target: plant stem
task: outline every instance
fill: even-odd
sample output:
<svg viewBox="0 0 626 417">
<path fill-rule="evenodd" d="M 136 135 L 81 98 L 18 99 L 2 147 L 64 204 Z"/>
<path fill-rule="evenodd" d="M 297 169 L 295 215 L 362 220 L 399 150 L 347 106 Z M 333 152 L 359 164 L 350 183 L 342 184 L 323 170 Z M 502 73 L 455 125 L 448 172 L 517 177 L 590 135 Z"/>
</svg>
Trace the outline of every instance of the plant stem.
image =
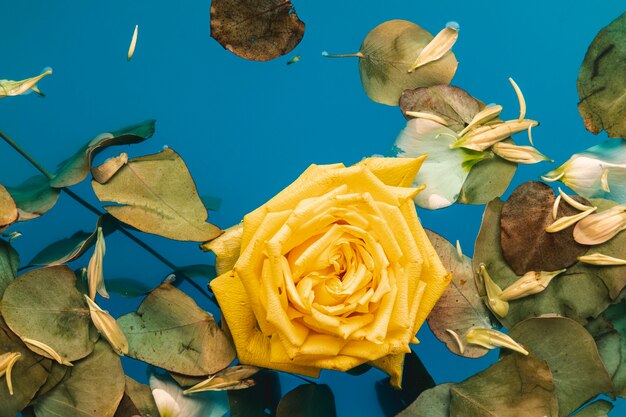
<svg viewBox="0 0 626 417">
<path fill-rule="evenodd" d="M 128 238 L 134 242 L 174 272 L 176 272 L 179 268 L 125 228 L 120 223 L 117 229 Z M 24 150 L 11 138 L 0 130 L 0 136 L 6 142 L 28 161 L 45 176 L 49 179 L 53 178 L 52 174 L 48 171 Z M 60 189 L 67 194 L 84 207 L 96 215 L 100 216 L 105 214 L 97 208 L 68 188 L 66 187 Z M 216 303 L 216 299 L 197 283 L 183 273 L 176 274 L 186 281 L 192 286 L 211 301 Z"/>
</svg>

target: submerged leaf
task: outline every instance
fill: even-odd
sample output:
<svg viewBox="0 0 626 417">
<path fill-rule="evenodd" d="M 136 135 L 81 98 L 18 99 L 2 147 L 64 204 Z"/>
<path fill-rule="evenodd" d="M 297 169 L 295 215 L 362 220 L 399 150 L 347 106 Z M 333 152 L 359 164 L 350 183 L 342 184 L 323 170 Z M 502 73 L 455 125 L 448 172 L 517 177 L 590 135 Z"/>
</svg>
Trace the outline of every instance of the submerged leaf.
<svg viewBox="0 0 626 417">
<path fill-rule="evenodd" d="M 79 183 L 87 177 L 91 169 L 92 160 L 100 151 L 109 146 L 133 144 L 141 142 L 152 136 L 155 129 L 155 120 L 148 120 L 136 125 L 131 126 L 109 133 L 104 133 L 97 136 L 82 147 L 71 157 L 62 163 L 50 182 L 51 186 L 57 188 L 67 187 Z"/>
<path fill-rule="evenodd" d="M 624 13 L 600 31 L 591 44 L 586 54 L 578 75 L 577 86 L 580 101 L 578 108 L 587 130 L 597 135 L 602 129 L 607 131 L 609 137 L 626 138 L 626 103 L 624 93 L 626 86 L 626 79 L 623 75 L 626 71 L 626 13 Z"/>
<path fill-rule="evenodd" d="M 92 354 L 76 363 L 72 370 L 64 380 L 51 391 L 34 403 L 35 414 L 40 417 L 55 416 L 113 417 L 124 394 L 125 382 L 124 372 L 119 358 L 103 340 L 96 344 Z"/>
<path fill-rule="evenodd" d="M 31 339 L 45 344 L 58 353 L 64 362 L 70 362 L 83 358 L 92 352 L 94 345 L 90 338 L 89 326 L 90 322 L 89 310 L 81 294 L 76 288 L 76 278 L 73 272 L 65 266 L 53 266 L 29 271 L 12 281 L 6 289 L 2 301 L 1 312 L 8 326 L 22 339 Z M 37 349 L 38 354 L 52 358 L 49 354 Z"/>
<path fill-rule="evenodd" d="M 7 226 L 17 220 L 18 216 L 18 212 L 17 207 L 11 195 L 1 183 L 0 186 L 0 233 Z"/>
<path fill-rule="evenodd" d="M 460 258 L 451 244 L 442 237 L 432 231 L 426 230 L 428 237 L 439 256 L 446 270 L 452 274 L 452 282 L 438 301 L 427 319 L 430 328 L 436 337 L 447 345 L 449 350 L 458 355 L 473 358 L 481 357 L 488 353 L 487 349 L 477 346 L 467 346 L 462 353 L 458 344 L 447 330 L 455 331 L 461 338 L 472 327 L 492 328 L 491 315 L 483 303 L 476 287 L 471 259 L 466 256 Z"/>
<path fill-rule="evenodd" d="M 397 106 L 404 90 L 441 84 L 449 84 L 456 70 L 458 63 L 452 52 L 447 52 L 442 58 L 409 72 L 416 59 L 421 52 L 431 41 L 433 37 L 430 33 L 414 23 L 403 20 L 391 20 L 381 24 L 368 33 L 357 54 L 343 55 L 358 57 L 361 80 L 368 97 L 377 102 L 393 106 Z"/>
<path fill-rule="evenodd" d="M 545 229 L 553 223 L 552 210 L 555 199 L 552 189 L 546 185 L 535 181 L 522 184 L 513 192 L 503 207 L 500 220 L 501 230 L 501 243 L 503 255 L 507 262 L 518 276 L 530 271 L 554 271 L 571 266 L 577 261 L 577 257 L 582 255 L 587 251 L 587 247 L 576 242 L 572 234 L 573 225 L 562 231 L 554 233 L 547 233 Z M 560 205 L 558 215 L 562 217 L 579 214 L 579 211 L 567 205 Z"/>
<path fill-rule="evenodd" d="M 121 205 L 104 207 L 109 213 L 119 220 L 145 232 L 157 234 L 174 240 L 206 241 L 217 237 L 221 232 L 219 228 L 207 222 L 208 213 L 201 201 L 192 178 L 182 158 L 170 148 L 166 148 L 162 152 L 130 160 L 127 165 L 123 166 L 111 180 L 102 185 L 92 180 L 93 189 L 100 201 L 114 202 Z"/>
<path fill-rule="evenodd" d="M 44 248 L 31 260 L 30 265 L 44 265 L 51 266 L 58 265 L 70 262 L 79 258 L 89 249 L 93 246 L 96 240 L 97 231 L 98 227 L 102 227 L 104 235 L 108 235 L 115 230 L 117 223 L 108 213 L 99 217 L 93 232 L 78 231 L 69 237 L 53 243 Z"/>
<path fill-rule="evenodd" d="M 415 198 L 415 203 L 421 207 L 432 209 L 436 209 L 449 206 L 456 201 L 463 185 L 472 167 L 487 155 L 483 152 L 469 151 L 465 149 L 450 149 L 450 145 L 455 142 L 455 135 L 452 130 L 435 122 L 425 119 L 413 119 L 408 121 L 406 127 L 401 131 L 394 144 L 394 156 L 401 157 L 417 157 L 428 153 L 428 155 L 413 182 L 414 186 L 428 185 Z"/>
<path fill-rule="evenodd" d="M 518 354 L 508 354 L 487 369 L 450 388 L 451 397 L 450 410 L 450 417 L 558 417 L 558 412 L 557 396 L 552 374 L 545 361 L 532 356 L 522 356 Z"/>
<path fill-rule="evenodd" d="M 305 384 L 297 387 L 285 395 L 281 400 L 277 408 L 276 417 L 336 417 L 335 401 L 333 393 L 329 386 L 324 384 Z"/>
<path fill-rule="evenodd" d="M 605 400 L 599 400 L 585 406 L 570 417 L 608 417 L 608 412 L 614 407 L 611 403 Z"/>
<path fill-rule="evenodd" d="M 152 288 L 146 284 L 138 280 L 131 278 L 115 278 L 111 279 L 107 279 L 106 282 L 107 291 L 129 298 L 133 298 L 142 296 L 148 294 Z"/>
<path fill-rule="evenodd" d="M 127 376 L 125 378 L 125 386 L 124 395 L 119 405 L 114 417 L 133 417 L 137 416 L 144 417 L 160 417 L 159 411 L 149 386 L 140 383 Z"/>
<path fill-rule="evenodd" d="M 213 0 L 210 10 L 210 18 L 211 36 L 229 51 L 245 59 L 259 61 L 267 61 L 289 53 L 299 44 L 304 34 L 305 24 L 299 19 L 290 0 Z"/>
<path fill-rule="evenodd" d="M 13 396 L 9 393 L 7 384 L 5 382 L 5 377 L 0 377 L 0 417 L 13 417 L 27 406 L 40 388 L 46 381 L 51 364 L 50 360 L 42 358 L 31 351 L 24 345 L 16 335 L 12 333 L 0 316 L 0 355 L 6 352 L 15 352 L 21 354 L 20 358 L 13 367 L 11 376 L 13 389 Z"/>
<path fill-rule="evenodd" d="M 0 299 L 2 299 L 5 289 L 17 276 L 19 264 L 19 257 L 17 252 L 12 248 L 11 244 L 3 239 L 0 239 Z"/>
<path fill-rule="evenodd" d="M 499 320 L 509 329 L 519 321 L 544 314 L 557 314 L 569 317 L 581 323 L 586 323 L 589 318 L 597 316 L 611 303 L 609 292 L 602 278 L 597 272 L 589 273 L 588 266 L 578 263 L 559 276 L 541 293 L 509 302 L 509 311 L 506 317 Z M 500 214 L 503 204 L 500 200 L 494 200 L 487 205 L 475 246 L 473 262 L 475 270 L 483 262 L 494 281 L 502 288 L 507 288 L 520 278 L 509 266 L 503 256 L 500 244 Z M 483 285 L 478 284 L 480 296 L 486 296 Z M 535 242 L 531 240 L 529 244 L 531 249 Z"/>
<path fill-rule="evenodd" d="M 596 345 L 591 335 L 579 324 L 572 320 L 562 317 L 543 317 L 528 319 L 515 326 L 510 333 L 511 337 L 525 345 L 533 355 L 547 362 L 553 376 L 559 402 L 559 416 L 566 416 L 583 404 L 597 395 L 612 391 L 613 387 L 610 377 L 600 358 Z"/>
<path fill-rule="evenodd" d="M 255 385 L 250 388 L 243 390 L 228 391 L 228 398 L 231 417 L 267 417 L 265 410 L 269 410 L 271 415 L 275 415 L 276 409 L 281 397 L 281 390 L 279 377 L 277 373 L 269 370 L 262 370 L 254 375 Z"/>
<path fill-rule="evenodd" d="M 14 187 L 6 187 L 13 198 L 17 207 L 19 215 L 18 221 L 23 221 L 32 219 L 40 216 L 48 211 L 55 205 L 61 191 L 50 186 L 48 178 L 42 175 L 38 175 L 27 180 L 23 183 Z"/>
<path fill-rule="evenodd" d="M 417 417 L 421 416 L 436 417 L 450 417 L 450 388 L 455 384 L 445 383 L 436 386 L 421 393 L 419 397 L 404 410 L 397 415 L 397 417 Z"/>
<path fill-rule="evenodd" d="M 192 299 L 166 282 L 151 292 L 142 303 L 136 313 L 131 313 L 119 318 L 118 323 L 129 341 L 129 352 L 128 356 L 174 372 L 192 376 L 202 376 L 216 373 L 227 366 L 235 358 L 235 350 L 210 314 L 200 309 Z M 171 354 L 177 352 L 176 356 Z"/>
</svg>

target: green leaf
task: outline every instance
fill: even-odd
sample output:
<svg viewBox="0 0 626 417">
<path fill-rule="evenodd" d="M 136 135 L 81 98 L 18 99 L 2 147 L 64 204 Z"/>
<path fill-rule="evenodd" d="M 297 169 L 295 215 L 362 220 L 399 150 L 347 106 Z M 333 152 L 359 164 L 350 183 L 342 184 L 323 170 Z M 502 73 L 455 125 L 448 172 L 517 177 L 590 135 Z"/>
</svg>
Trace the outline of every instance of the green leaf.
<svg viewBox="0 0 626 417">
<path fill-rule="evenodd" d="M 11 195 L 1 183 L 0 185 L 0 232 L 4 230 L 7 226 L 16 221 L 18 217 L 18 212 L 17 207 Z"/>
<path fill-rule="evenodd" d="M 2 314 L 8 326 L 21 338 L 28 338 L 44 343 L 53 349 L 66 361 L 73 361 L 83 358 L 91 353 L 94 347 L 94 343 L 90 338 L 90 315 L 82 294 L 76 288 L 76 278 L 73 272 L 65 266 L 55 266 L 28 271 L 9 284 L 5 291 L 1 307 Z M 40 355 L 50 357 L 42 351 L 37 351 Z"/>
<path fill-rule="evenodd" d="M 280 400 L 281 389 L 280 385 L 280 381 L 277 373 L 269 370 L 262 370 L 252 377 L 256 382 L 254 386 L 244 390 L 240 390 L 228 391 L 228 399 L 230 407 L 230 417 L 267 417 L 265 410 L 269 410 L 271 415 L 275 415 L 276 409 Z"/>
<path fill-rule="evenodd" d="M 451 383 L 445 383 L 436 386 L 421 393 L 419 397 L 404 410 L 396 416 L 399 417 L 420 417 L 424 416 L 433 417 L 450 417 L 450 388 L 455 385 Z"/>
<path fill-rule="evenodd" d="M 123 129 L 109 133 L 104 133 L 91 140 L 80 149 L 71 157 L 62 163 L 50 182 L 51 186 L 57 188 L 72 186 L 84 180 L 88 175 L 91 169 L 93 158 L 105 148 L 110 146 L 134 144 L 145 140 L 153 135 L 155 128 L 155 120 L 148 120 L 139 124 L 127 127 Z"/>
<path fill-rule="evenodd" d="M 106 278 L 106 285 L 107 291 L 112 292 L 127 298 L 134 298 L 146 295 L 153 289 L 146 284 L 133 278 L 116 278 L 110 279 Z"/>
<path fill-rule="evenodd" d="M 375 388 L 379 403 L 385 416 L 392 417 L 404 409 L 415 400 L 422 392 L 435 386 L 434 380 L 418 356 L 413 352 L 405 354 L 403 366 L 402 379 L 401 384 L 402 388 L 398 390 L 391 386 L 389 377 L 376 382 Z"/>
<path fill-rule="evenodd" d="M 63 264 L 78 259 L 95 244 L 98 227 L 102 227 L 105 236 L 111 233 L 116 229 L 117 223 L 108 213 L 99 217 L 95 228 L 93 232 L 78 231 L 69 237 L 53 243 L 49 245 L 42 250 L 31 260 L 30 265 L 44 265 L 51 266 Z"/>
<path fill-rule="evenodd" d="M 305 25 L 298 17 L 292 4 L 289 0 L 267 0 L 263 1 L 251 0 L 217 0 L 212 2 L 210 20 L 211 36 L 225 48 L 236 55 L 249 60 L 262 61 L 270 60 L 286 54 L 295 48 L 303 38 Z"/>
<path fill-rule="evenodd" d="M 110 348 L 106 341 L 102 340 L 96 344 L 92 354 L 85 358 L 75 363 L 67 378 L 54 389 L 34 403 L 34 407 L 37 417 L 78 416 L 85 417 L 113 417 L 124 394 L 125 378 L 119 356 Z"/>
<path fill-rule="evenodd" d="M 212 279 L 217 276 L 215 266 L 206 264 L 195 264 L 177 268 L 174 272 L 176 274 L 178 273 L 190 278 L 199 278 Z"/>
<path fill-rule="evenodd" d="M 36 218 L 50 210 L 55 205 L 61 191 L 50 186 L 49 179 L 42 175 L 32 177 L 20 185 L 13 187 L 6 187 L 13 198 L 17 206 L 19 214 L 18 221 L 24 221 Z"/>
<path fill-rule="evenodd" d="M 614 394 L 622 398 L 626 398 L 626 301 L 622 301 L 621 303 L 612 305 L 599 317 L 586 326 L 589 331 L 595 338 L 599 353 L 612 379 L 614 386 Z"/>
<path fill-rule="evenodd" d="M 451 397 L 450 410 L 450 417 L 558 417 L 558 409 L 557 396 L 553 374 L 545 361 L 536 358 L 531 355 L 525 356 L 516 353 L 507 355 L 485 370 L 450 388 Z"/>
<path fill-rule="evenodd" d="M 530 271 L 556 271 L 570 266 L 577 262 L 577 257 L 587 252 L 588 246 L 582 245 L 575 241 L 573 235 L 573 225 L 559 232 L 549 234 L 545 229 L 555 221 L 552 214 L 555 197 L 554 193 L 548 185 L 535 181 L 522 183 L 511 195 L 502 208 L 500 221 L 501 231 L 500 241 L 504 258 L 518 276 Z M 564 202 L 559 207 L 557 218 L 577 214 L 581 212 Z M 586 200 L 580 197 L 574 198 L 585 205 L 590 203 Z"/>
<path fill-rule="evenodd" d="M 234 348 L 210 314 L 200 309 L 192 299 L 166 282 L 151 292 L 142 303 L 136 313 L 131 313 L 119 318 L 118 323 L 127 337 L 129 344 L 129 356 L 173 372 L 193 376 L 202 376 L 216 373 L 230 364 L 235 357 Z"/>
<path fill-rule="evenodd" d="M 517 164 L 503 159 L 496 155 L 490 154 L 490 157 L 486 158 L 479 162 L 473 167 L 464 183 L 459 195 L 458 202 L 465 204 L 481 205 L 487 203 L 493 199 L 503 195 L 511 181 L 517 169 Z M 512 139 L 505 139 L 502 143 L 513 143 Z"/>
<path fill-rule="evenodd" d="M 472 120 L 475 115 L 486 106 L 485 104 L 473 97 L 464 90 L 457 87 L 445 84 L 424 87 L 404 90 L 400 98 L 399 104 L 402 112 L 408 121 L 412 118 L 406 114 L 407 111 L 422 112 L 433 114 L 442 118 L 447 121 L 447 127 L 457 133 L 464 129 Z"/>
<path fill-rule="evenodd" d="M 498 318 L 503 325 L 510 329 L 517 323 L 527 318 L 539 316 L 545 314 L 556 314 L 569 317 L 583 324 L 591 317 L 597 317 L 611 302 L 607 287 L 597 275 L 589 274 L 586 268 L 578 263 L 555 278 L 543 292 L 509 302 L 509 312 L 505 318 Z M 491 202 L 486 206 L 481 227 L 475 245 L 473 262 L 474 270 L 478 270 L 480 264 L 484 263 L 487 270 L 494 281 L 503 289 L 514 283 L 519 278 L 503 258 L 500 242 L 500 213 L 504 203 L 497 199 Z M 481 281 L 477 279 L 477 287 L 481 297 L 486 297 L 484 285 Z M 535 242 L 531 241 L 527 243 L 532 246 Z"/>
<path fill-rule="evenodd" d="M 117 219 L 142 231 L 159 235 L 175 240 L 208 241 L 218 236 L 222 232 L 219 228 L 207 222 L 208 213 L 199 197 L 193 180 L 182 158 L 169 147 L 162 152 L 130 160 L 105 185 L 92 181 L 93 189 L 100 201 L 120 203 L 120 206 L 104 206 L 106 210 Z"/>
<path fill-rule="evenodd" d="M 137 415 L 141 417 L 160 417 L 159 411 L 156 404 L 149 386 L 139 383 L 126 375 L 125 380 L 125 386 L 124 395 L 119 405 L 114 417 L 133 417 Z"/>
<path fill-rule="evenodd" d="M 431 209 L 436 209 L 450 206 L 457 200 L 462 187 L 472 167 L 488 154 L 461 148 L 449 148 L 456 140 L 452 130 L 436 122 L 425 119 L 418 118 L 408 121 L 406 126 L 397 137 L 392 149 L 393 156 L 400 157 L 416 157 L 428 154 L 413 182 L 415 186 L 427 185 L 428 186 L 415 197 L 415 203 L 421 207 Z"/>
<path fill-rule="evenodd" d="M 210 211 L 218 211 L 220 208 L 222 203 L 222 199 L 221 198 L 208 195 L 203 195 L 200 197 L 206 209 Z"/>
<path fill-rule="evenodd" d="M 608 412 L 614 407 L 610 402 L 603 400 L 599 400 L 586 406 L 571 416 L 572 417 L 608 417 Z"/>
<path fill-rule="evenodd" d="M 56 387 L 65 377 L 70 367 L 65 366 L 58 363 L 52 360 L 50 365 L 49 370 L 48 376 L 45 382 L 40 388 L 37 392 L 35 399 L 44 395 Z"/>
<path fill-rule="evenodd" d="M 577 83 L 577 87 L 580 100 L 578 107 L 584 122 L 586 129 L 595 134 L 603 130 L 607 131 L 609 137 L 626 138 L 626 104 L 624 100 L 624 91 L 626 87 L 626 78 L 622 76 L 626 71 L 626 50 L 624 46 L 626 42 L 626 13 L 624 13 L 600 31 L 588 49 L 579 72 Z"/>
<path fill-rule="evenodd" d="M 12 371 L 12 379 L 14 392 L 13 396 L 9 394 L 7 385 L 4 377 L 0 377 L 0 417 L 13 417 L 27 406 L 40 388 L 46 381 L 51 364 L 50 360 L 42 358 L 31 351 L 24 345 L 16 335 L 12 333 L 0 316 L 0 353 L 13 352 L 17 352 L 21 354 L 21 358 L 16 362 Z"/>
<path fill-rule="evenodd" d="M 454 247 L 446 239 L 430 230 L 426 230 L 428 237 L 439 256 L 446 270 L 452 274 L 452 281 L 427 318 L 429 326 L 433 333 L 440 341 L 444 342 L 449 350 L 458 355 L 470 358 L 476 358 L 484 356 L 489 350 L 477 345 L 467 345 L 462 354 L 459 345 L 454 338 L 446 329 L 452 330 L 461 338 L 472 327 L 489 328 L 494 327 L 490 311 L 486 308 L 476 287 L 471 258 L 464 255 L 461 259 Z"/>
<path fill-rule="evenodd" d="M 511 337 L 526 348 L 538 358 L 546 361 L 552 373 L 557 392 L 560 416 L 567 416 L 587 401 L 602 393 L 610 392 L 614 389 L 609 375 L 603 364 L 592 336 L 579 324 L 568 318 L 554 316 L 528 319 L 516 325 L 510 332 Z"/>
<path fill-rule="evenodd" d="M 19 254 L 12 248 L 11 244 L 3 239 L 0 239 L 0 301 L 2 298 L 6 287 L 17 277 L 19 262 Z"/>
<path fill-rule="evenodd" d="M 336 417 L 335 400 L 332 391 L 328 385 L 322 384 L 305 384 L 297 387 L 288 393 L 283 397 L 278 405 L 276 417 Z"/>
</svg>

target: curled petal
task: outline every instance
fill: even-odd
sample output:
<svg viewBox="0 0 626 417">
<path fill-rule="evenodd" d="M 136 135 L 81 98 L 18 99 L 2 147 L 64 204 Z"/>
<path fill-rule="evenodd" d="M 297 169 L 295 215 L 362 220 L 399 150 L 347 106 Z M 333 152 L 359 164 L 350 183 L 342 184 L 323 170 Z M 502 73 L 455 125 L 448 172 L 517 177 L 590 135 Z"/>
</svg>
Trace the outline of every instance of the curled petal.
<svg viewBox="0 0 626 417">
<path fill-rule="evenodd" d="M 465 336 L 466 341 L 469 343 L 478 345 L 488 349 L 502 348 L 507 348 L 527 356 L 529 352 L 516 342 L 509 336 L 496 330 L 481 328 L 471 328 Z"/>
<path fill-rule="evenodd" d="M 504 290 L 500 296 L 501 300 L 508 301 L 521 298 L 541 292 L 546 289 L 553 278 L 567 270 L 565 269 L 552 272 L 547 272 L 543 271 L 539 272 L 531 271 L 526 273 L 519 279 Z"/>
<path fill-rule="evenodd" d="M 7 352 L 9 353 L 0 354 L 0 378 L 6 374 L 6 381 L 9 393 L 11 396 L 14 394 L 12 380 L 12 369 L 16 362 L 21 359 L 21 353 L 17 352 Z"/>
<path fill-rule="evenodd" d="M 578 257 L 578 261 L 589 264 L 593 265 L 604 266 L 609 266 L 626 265 L 626 260 L 618 258 L 613 257 L 599 253 L 590 254 Z"/>
<path fill-rule="evenodd" d="M 626 205 L 618 205 L 606 210 L 589 216 L 579 222 L 574 229 L 574 238 L 579 243 L 587 245 L 595 245 L 603 243 L 609 240 L 626 228 Z"/>
</svg>

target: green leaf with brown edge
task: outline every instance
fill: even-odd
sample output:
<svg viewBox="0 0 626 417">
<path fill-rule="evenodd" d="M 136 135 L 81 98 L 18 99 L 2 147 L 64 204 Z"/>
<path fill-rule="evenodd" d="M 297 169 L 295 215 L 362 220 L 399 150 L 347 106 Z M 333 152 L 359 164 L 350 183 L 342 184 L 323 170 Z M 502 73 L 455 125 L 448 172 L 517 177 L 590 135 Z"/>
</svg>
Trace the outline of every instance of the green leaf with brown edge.
<svg viewBox="0 0 626 417">
<path fill-rule="evenodd" d="M 28 405 L 42 385 L 46 382 L 51 365 L 51 361 L 37 355 L 28 349 L 15 334 L 11 332 L 0 316 L 0 353 L 17 352 L 21 354 L 20 359 L 16 362 L 12 371 L 12 379 L 14 394 L 9 394 L 7 385 L 4 377 L 0 378 L 0 417 L 13 417 Z"/>
<path fill-rule="evenodd" d="M 0 232 L 4 230 L 7 226 L 16 221 L 18 217 L 18 212 L 17 207 L 11 195 L 1 183 L 0 185 Z"/>
<path fill-rule="evenodd" d="M 74 185 L 84 180 L 88 175 L 91 169 L 93 159 L 96 155 L 107 147 L 111 146 L 135 144 L 143 141 L 152 136 L 155 130 L 155 120 L 148 120 L 141 123 L 124 128 L 113 132 L 101 134 L 87 143 L 82 147 L 71 157 L 67 160 L 61 163 L 57 171 L 50 181 L 50 185 L 55 188 L 61 188 Z"/>
<path fill-rule="evenodd" d="M 166 148 L 162 152 L 130 160 L 105 185 L 92 181 L 92 186 L 99 200 L 103 202 L 116 202 L 119 206 L 104 206 L 105 210 L 119 220 L 147 233 L 151 233 L 177 240 L 204 242 L 216 237 L 222 232 L 219 228 L 207 222 L 208 213 L 197 193 L 195 184 L 182 158 L 172 148 Z"/>
<path fill-rule="evenodd" d="M 106 285 L 107 291 L 120 295 L 127 298 L 134 298 L 143 296 L 149 293 L 153 289 L 151 287 L 141 281 L 131 278 L 111 278 L 113 279 L 106 278 Z"/>
<path fill-rule="evenodd" d="M 240 57 L 250 60 L 261 61 L 267 61 L 289 53 L 299 44 L 304 34 L 305 24 L 299 19 L 291 2 L 286 0 L 213 0 L 210 9 L 210 20 L 211 36 L 226 49 Z"/>
<path fill-rule="evenodd" d="M 608 417 L 608 412 L 614 407 L 611 403 L 605 400 L 599 400 L 587 405 L 581 409 L 577 412 L 571 415 L 571 417 Z"/>
<path fill-rule="evenodd" d="M 430 230 L 425 230 L 446 270 L 452 274 L 452 281 L 427 318 L 429 326 L 433 333 L 440 341 L 444 342 L 449 350 L 458 355 L 470 358 L 476 358 L 484 356 L 489 350 L 477 345 L 468 344 L 462 353 L 457 342 L 447 329 L 454 331 L 461 339 L 470 328 L 476 327 L 485 328 L 495 327 L 490 311 L 486 308 L 476 287 L 471 258 L 464 255 L 460 258 L 455 248 L 446 239 Z"/>
<path fill-rule="evenodd" d="M 30 178 L 17 186 L 6 188 L 14 199 L 19 214 L 18 221 L 24 221 L 36 218 L 50 210 L 56 203 L 60 194 L 60 190 L 50 186 L 48 177 L 41 175 Z"/>
<path fill-rule="evenodd" d="M 9 284 L 5 291 L 1 307 L 1 312 L 8 326 L 22 339 L 29 338 L 46 344 L 56 351 L 63 360 L 71 362 L 85 357 L 93 351 L 94 343 L 90 337 L 90 325 L 91 321 L 89 311 L 82 294 L 76 289 L 76 278 L 73 272 L 66 266 L 54 266 L 28 271 Z M 51 357 L 38 349 L 36 353 L 47 357 Z"/>
<path fill-rule="evenodd" d="M 423 392 L 435 386 L 434 380 L 418 356 L 412 350 L 411 353 L 406 353 L 404 359 L 401 386 L 401 389 L 396 389 L 391 385 L 390 378 L 386 378 L 376 382 L 375 388 L 379 404 L 383 412 L 386 417 L 392 417 L 404 409 L 415 400 Z"/>
<path fill-rule="evenodd" d="M 548 317 L 531 318 L 517 324 L 510 332 L 510 336 L 537 357 L 547 362 L 552 373 L 559 403 L 559 416 L 566 416 L 591 399 L 602 393 L 611 392 L 614 387 L 599 354 L 594 339 L 581 325 L 570 319 L 564 317 L 552 316 Z"/>
<path fill-rule="evenodd" d="M 578 75 L 577 86 L 580 101 L 578 105 L 579 112 L 584 122 L 585 128 L 596 135 L 603 130 L 607 131 L 609 137 L 620 138 L 626 138 L 626 104 L 624 100 L 624 91 L 626 87 L 626 79 L 623 75 L 626 71 L 626 13 L 624 13 L 600 31 L 591 44 L 585 56 Z"/>
<path fill-rule="evenodd" d="M 235 350 L 211 315 L 198 307 L 195 301 L 167 282 L 152 291 L 141 304 L 136 312 L 125 315 L 118 319 L 118 323 L 127 337 L 129 344 L 129 352 L 128 356 L 176 373 L 193 376 L 202 376 L 216 373 L 229 365 L 235 357 Z M 177 352 L 176 356 L 171 354 Z"/>
<path fill-rule="evenodd" d="M 423 87 L 404 90 L 400 98 L 399 105 L 402 112 L 409 121 L 412 117 L 406 115 L 406 111 L 423 112 L 433 114 L 442 118 L 448 122 L 447 127 L 458 133 L 466 127 L 477 113 L 485 107 L 484 103 L 476 99 L 464 90 L 455 86 L 444 84 L 427 87 Z"/>
<path fill-rule="evenodd" d="M 596 341 L 599 353 L 608 372 L 614 384 L 614 394 L 622 398 L 626 398 L 626 301 L 622 301 L 621 303 L 613 305 L 603 312 L 601 316 L 591 322 L 586 326 L 588 331 L 592 334 Z"/>
<path fill-rule="evenodd" d="M 281 398 L 281 390 L 280 381 L 277 373 L 273 371 L 263 369 L 251 378 L 256 382 L 254 386 L 244 390 L 240 390 L 228 391 L 228 399 L 231 417 L 267 417 L 266 409 L 270 411 L 270 415 L 275 415 L 277 407 Z"/>
<path fill-rule="evenodd" d="M 464 204 L 481 205 L 487 203 L 493 199 L 502 196 L 507 189 L 517 169 L 517 164 L 506 160 L 496 155 L 491 153 L 491 156 L 482 160 L 475 165 L 470 172 L 462 187 L 457 202 Z M 506 139 L 501 142 L 512 144 L 514 143 L 512 139 Z"/>
<path fill-rule="evenodd" d="M 0 301 L 2 298 L 6 287 L 17 277 L 19 264 L 19 255 L 11 245 L 11 244 L 3 239 L 0 239 Z"/>
<path fill-rule="evenodd" d="M 403 20 L 390 20 L 379 25 L 369 32 L 363 42 L 358 53 L 343 55 L 327 55 L 331 57 L 358 57 L 361 81 L 366 93 L 370 99 L 376 102 L 393 106 L 397 106 L 404 90 L 443 84 L 449 84 L 455 73 L 458 63 L 453 53 L 449 51 L 442 57 L 409 73 L 410 69 L 418 56 L 427 44 L 433 39 L 433 35 L 419 26 L 411 22 Z"/>
<path fill-rule="evenodd" d="M 600 266 L 588 264 L 579 265 L 588 273 L 599 277 L 605 284 L 609 290 L 609 294 L 612 300 L 616 300 L 622 291 L 626 286 L 626 266 L 621 265 L 615 266 Z M 586 254 L 600 253 L 606 255 L 622 259 L 626 258 L 626 233 L 620 233 L 613 238 L 599 245 L 594 245 L 590 247 Z M 591 205 L 598 207 L 598 212 L 614 207 L 617 203 L 613 201 L 604 199 L 590 199 Z"/>
<path fill-rule="evenodd" d="M 105 236 L 116 230 L 117 222 L 110 214 L 105 214 L 99 217 L 93 232 L 78 231 L 68 238 L 62 239 L 47 246 L 34 256 L 29 265 L 42 265 L 51 266 L 63 264 L 78 259 L 95 244 L 98 227 L 102 227 Z"/>
<path fill-rule="evenodd" d="M 114 417 L 132 417 L 136 416 L 145 417 L 161 417 L 149 386 L 138 382 L 127 376 L 125 378 L 125 384 L 124 395 L 119 405 Z"/>
<path fill-rule="evenodd" d="M 534 357 L 514 353 L 505 356 L 485 370 L 450 388 L 451 397 L 450 408 L 450 417 L 557 417 L 559 411 L 555 381 L 546 361 Z"/>
<path fill-rule="evenodd" d="M 57 387 L 35 402 L 34 407 L 37 417 L 77 416 L 86 417 L 113 417 L 123 396 L 125 387 L 125 377 L 119 356 L 111 349 L 106 341 L 102 340 L 96 344 L 92 354 L 85 358 L 75 363 L 68 375 Z"/>
<path fill-rule="evenodd" d="M 518 276 L 530 271 L 556 271 L 570 266 L 577 262 L 577 257 L 587 252 L 588 246 L 582 245 L 575 241 L 573 235 L 573 225 L 559 232 L 549 234 L 545 229 L 555 221 L 552 215 L 553 206 L 556 198 L 552 189 L 546 184 L 534 181 L 521 184 L 511 195 L 502 208 L 500 221 L 501 233 L 500 241 L 504 258 Z M 557 218 L 579 214 L 580 210 L 574 208 L 564 201 L 558 208 Z M 581 197 L 574 197 L 583 204 L 590 203 Z"/>
<path fill-rule="evenodd" d="M 589 274 L 588 270 L 578 263 L 555 278 L 543 292 L 509 302 L 509 312 L 505 318 L 497 318 L 508 330 L 517 323 L 525 319 L 546 314 L 556 314 L 569 317 L 583 324 L 587 322 L 589 318 L 598 316 L 611 302 L 608 289 L 601 279 L 595 274 Z M 500 213 L 504 203 L 497 198 L 486 206 L 480 230 L 475 245 L 473 262 L 474 270 L 478 270 L 480 264 L 484 263 L 488 272 L 494 281 L 503 289 L 517 281 L 520 277 L 515 274 L 504 259 L 500 245 Z M 478 292 L 485 301 L 485 289 L 480 277 L 476 275 Z M 529 241 L 529 246 L 535 243 Z"/>
<path fill-rule="evenodd" d="M 335 399 L 332 391 L 328 385 L 324 384 L 305 384 L 297 387 L 289 392 L 283 397 L 278 405 L 277 410 L 276 417 L 336 417 Z"/>
<path fill-rule="evenodd" d="M 419 397 L 404 410 L 397 415 L 397 417 L 420 417 L 424 416 L 433 417 L 450 417 L 450 388 L 455 385 L 451 383 L 445 383 L 436 386 L 421 393 Z"/>
</svg>

